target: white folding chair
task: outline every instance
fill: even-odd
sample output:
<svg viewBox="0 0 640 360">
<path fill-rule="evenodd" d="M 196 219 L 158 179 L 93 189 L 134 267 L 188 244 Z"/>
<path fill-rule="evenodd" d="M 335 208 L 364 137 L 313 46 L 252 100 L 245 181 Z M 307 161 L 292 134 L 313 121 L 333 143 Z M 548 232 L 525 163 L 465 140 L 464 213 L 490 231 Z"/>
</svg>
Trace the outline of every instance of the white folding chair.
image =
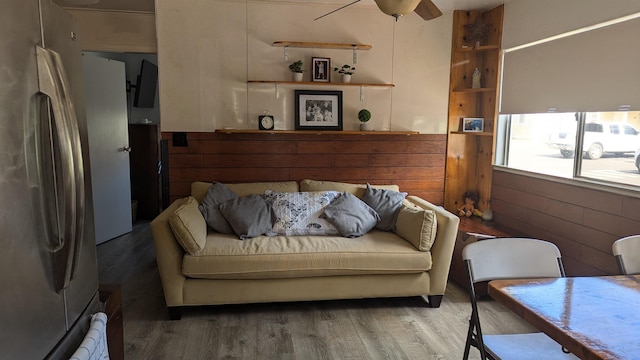
<svg viewBox="0 0 640 360">
<path fill-rule="evenodd" d="M 616 240 L 612 246 L 612 250 L 617 262 L 618 268 L 622 274 L 640 274 L 640 235 L 633 235 Z"/>
<path fill-rule="evenodd" d="M 500 279 L 537 278 L 556 278 L 565 276 L 560 253 L 557 247 L 552 243 L 540 240 L 524 238 L 497 238 L 479 241 L 465 246 L 462 253 L 463 258 L 468 275 L 472 310 L 463 359 L 468 359 L 471 346 L 478 348 L 482 359 L 546 360 L 557 359 L 579 359 L 575 356 L 565 352 L 561 345 L 543 333 L 483 335 L 481 328 L 474 284 L 478 282 Z"/>
</svg>

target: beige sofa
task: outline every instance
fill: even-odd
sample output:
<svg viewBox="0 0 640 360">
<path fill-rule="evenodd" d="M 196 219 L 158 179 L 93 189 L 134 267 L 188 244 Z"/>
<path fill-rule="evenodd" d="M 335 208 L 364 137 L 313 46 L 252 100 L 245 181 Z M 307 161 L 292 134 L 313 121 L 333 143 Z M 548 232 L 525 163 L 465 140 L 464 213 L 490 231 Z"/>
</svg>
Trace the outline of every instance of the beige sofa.
<svg viewBox="0 0 640 360">
<path fill-rule="evenodd" d="M 432 210 L 437 222 L 437 228 L 428 252 L 419 250 L 420 240 L 406 240 L 397 234 L 424 230 L 421 222 L 407 223 L 406 216 L 398 219 L 396 232 L 373 230 L 358 238 L 345 238 L 338 236 L 264 236 L 243 240 L 234 235 L 222 234 L 209 230 L 203 250 L 196 255 L 188 254 L 177 240 L 168 221 L 188 198 L 176 200 L 151 223 L 158 267 L 167 306 L 171 319 L 180 319 L 183 306 L 364 298 L 422 296 L 431 307 L 439 307 L 444 294 L 459 222 L 459 218 L 443 209 L 415 196 L 407 196 L 403 204 L 418 209 Z M 282 192 L 313 191 L 346 191 L 362 198 L 366 185 L 310 180 L 304 180 L 299 183 L 291 181 L 259 183 L 224 184 L 240 196 L 263 193 L 267 190 Z M 197 182 L 192 184 L 192 196 L 201 203 L 211 183 Z M 398 191 L 395 184 L 377 187 Z"/>
</svg>

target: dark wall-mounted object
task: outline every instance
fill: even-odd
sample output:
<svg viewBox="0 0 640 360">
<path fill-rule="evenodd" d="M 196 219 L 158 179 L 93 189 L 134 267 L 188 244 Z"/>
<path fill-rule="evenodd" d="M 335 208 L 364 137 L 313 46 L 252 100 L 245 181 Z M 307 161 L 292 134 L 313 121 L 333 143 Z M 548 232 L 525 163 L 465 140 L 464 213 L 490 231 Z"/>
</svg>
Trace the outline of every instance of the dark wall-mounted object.
<svg viewBox="0 0 640 360">
<path fill-rule="evenodd" d="M 137 83 L 135 86 L 134 106 L 141 108 L 153 108 L 155 105 L 156 92 L 157 88 L 158 68 L 156 65 L 146 60 L 142 60 L 140 74 L 137 78 Z"/>
<path fill-rule="evenodd" d="M 188 147 L 188 142 L 187 133 L 185 132 L 174 132 L 172 135 L 172 143 L 173 147 Z"/>
</svg>

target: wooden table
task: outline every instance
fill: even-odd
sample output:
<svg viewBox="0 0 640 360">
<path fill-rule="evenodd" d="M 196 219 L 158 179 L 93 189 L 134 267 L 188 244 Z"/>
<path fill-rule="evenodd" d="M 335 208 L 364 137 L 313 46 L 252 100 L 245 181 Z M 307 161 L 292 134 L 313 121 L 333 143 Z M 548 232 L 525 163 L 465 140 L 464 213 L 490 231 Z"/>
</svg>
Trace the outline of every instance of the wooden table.
<svg viewBox="0 0 640 360">
<path fill-rule="evenodd" d="M 562 278 L 556 279 L 496 280 L 489 283 L 489 295 L 497 301 L 503 304 L 582 359 L 640 359 L 640 275 L 618 276 Z"/>
</svg>

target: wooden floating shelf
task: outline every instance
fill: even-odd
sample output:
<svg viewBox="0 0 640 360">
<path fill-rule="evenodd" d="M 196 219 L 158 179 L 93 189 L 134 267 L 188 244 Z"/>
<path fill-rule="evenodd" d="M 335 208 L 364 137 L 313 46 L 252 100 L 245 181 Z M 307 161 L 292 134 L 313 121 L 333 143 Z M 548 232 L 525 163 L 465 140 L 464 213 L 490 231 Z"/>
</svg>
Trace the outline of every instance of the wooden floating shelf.
<svg viewBox="0 0 640 360">
<path fill-rule="evenodd" d="M 278 47 L 285 47 L 308 48 L 316 48 L 337 49 L 352 50 L 350 49 L 363 50 L 368 50 L 372 48 L 372 45 L 362 44 L 353 44 L 331 43 L 307 42 L 283 41 L 275 41 L 271 46 Z"/>
<path fill-rule="evenodd" d="M 477 136 L 493 136 L 493 133 L 489 132 L 474 132 L 468 131 L 470 132 L 456 131 L 451 131 L 450 134 L 464 135 Z"/>
<path fill-rule="evenodd" d="M 216 129 L 215 133 L 238 134 L 294 134 L 299 135 L 303 134 L 318 135 L 391 135 L 407 135 L 407 136 L 420 134 L 416 131 L 347 131 L 325 130 L 263 130 L 241 129 Z"/>
<path fill-rule="evenodd" d="M 453 92 L 460 93 L 470 93 L 489 92 L 495 92 L 496 90 L 496 88 L 463 88 L 461 89 L 454 89 Z"/>
<path fill-rule="evenodd" d="M 465 52 L 482 51 L 498 50 L 500 46 L 496 45 L 482 45 L 477 47 L 473 46 L 469 46 L 465 47 L 463 46 L 457 49 L 457 51 Z"/>
<path fill-rule="evenodd" d="M 278 84 L 287 85 L 307 85 L 330 86 L 353 86 L 376 87 L 395 87 L 395 84 L 389 84 L 367 83 L 353 83 L 331 82 L 308 82 L 282 81 L 260 80 L 249 80 L 248 83 Z"/>
</svg>

